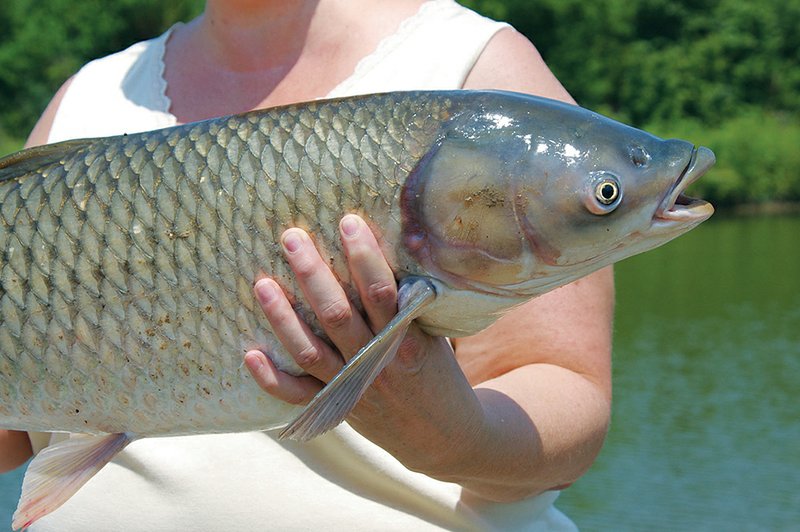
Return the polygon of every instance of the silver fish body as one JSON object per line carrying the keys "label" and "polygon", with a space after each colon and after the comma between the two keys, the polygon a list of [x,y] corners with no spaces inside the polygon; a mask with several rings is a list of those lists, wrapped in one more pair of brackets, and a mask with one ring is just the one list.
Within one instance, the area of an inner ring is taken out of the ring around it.
{"label": "silver fish body", "polygon": [[[0,160],[0,427],[23,430],[137,434],[147,436],[267,429],[285,424],[298,410],[261,392],[242,366],[242,353],[256,347],[267,351],[282,370],[301,372],[272,334],[252,295],[252,283],[263,274],[278,279],[303,315],[321,335],[320,328],[298,290],[277,244],[281,232],[294,225],[308,230],[346,288],[349,277],[338,240],[337,222],[345,213],[360,213],[376,232],[398,279],[419,275],[433,280],[439,297],[417,321],[433,334],[466,335],[485,327],[508,308],[629,255],[654,247],[698,224],[711,214],[710,205],[683,197],[682,190],[714,161],[710,151],[679,141],[664,141],[577,107],[513,93],[453,91],[386,94],[316,102],[254,112],[145,133],[69,142],[36,148]],[[615,186],[625,194],[611,205],[596,201],[603,185],[610,199]]]}

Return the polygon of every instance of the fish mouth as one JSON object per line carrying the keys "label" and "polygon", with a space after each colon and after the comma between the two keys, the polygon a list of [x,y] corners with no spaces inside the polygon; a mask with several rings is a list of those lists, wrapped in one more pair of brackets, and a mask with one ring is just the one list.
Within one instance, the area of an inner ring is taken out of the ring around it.
{"label": "fish mouth", "polygon": [[654,216],[655,220],[674,222],[686,222],[699,223],[709,218],[714,212],[713,205],[703,200],[690,197],[684,194],[689,185],[698,180],[715,162],[715,154],[709,149],[701,146],[693,149],[689,162],[673,186],[659,206]]}

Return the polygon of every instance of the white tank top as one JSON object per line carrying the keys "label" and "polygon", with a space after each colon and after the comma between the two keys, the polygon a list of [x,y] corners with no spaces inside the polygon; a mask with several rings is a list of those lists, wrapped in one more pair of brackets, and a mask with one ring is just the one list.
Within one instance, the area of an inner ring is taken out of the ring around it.
{"label": "white tank top", "polygon": [[[406,469],[393,457],[345,424],[307,444],[277,441],[273,434],[262,432],[144,439],[134,442],[58,510],[31,526],[31,531],[136,530],[362,530],[575,530],[573,523],[551,505],[559,493],[551,492],[511,504],[495,504],[469,497],[457,484],[442,482]],[[491,36],[507,25],[486,19],[450,0],[430,0],[357,65],[354,74],[330,92],[329,97],[399,90],[460,88]],[[171,29],[158,38],[136,44],[123,51],[87,64],[78,72],[64,96],[53,123],[48,141],[131,133],[176,125],[165,90],[163,55]]]}

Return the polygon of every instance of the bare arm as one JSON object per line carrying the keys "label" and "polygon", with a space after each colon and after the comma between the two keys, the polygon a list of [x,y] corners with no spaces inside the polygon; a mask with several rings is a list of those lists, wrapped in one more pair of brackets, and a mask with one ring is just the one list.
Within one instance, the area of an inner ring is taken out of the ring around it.
{"label": "bare arm", "polygon": [[25,144],[25,148],[41,145],[47,143],[56,113],[67,90],[71,83],[73,78],[69,78],[62,85],[53,97],[35,125],[28,138]]}
{"label": "bare arm", "polygon": [[[536,299],[512,312],[482,333],[455,342],[455,358],[446,343],[412,328],[393,363],[386,368],[348,418],[350,424],[410,468],[440,479],[457,482],[478,496],[495,501],[512,501],[571,483],[587,470],[603,443],[610,415],[610,358],[613,280],[610,268]],[[353,278],[367,310],[364,319],[355,312],[309,238],[298,230],[289,230],[296,240],[284,237],[287,258],[338,352],[309,333],[273,281],[260,281],[255,292],[275,331],[310,377],[294,378],[278,371],[261,352],[247,353],[246,364],[264,390],[292,403],[306,403],[374,333],[386,324],[396,310],[394,280],[369,229],[360,221],[356,233],[349,235],[343,231],[342,238]],[[492,40],[466,82],[467,88],[497,88],[527,92],[572,101],[527,40],[512,30],[503,30]]]}
{"label": "bare arm", "polygon": [[33,454],[31,443],[26,432],[6,430],[0,430],[0,474],[14,469],[25,463]]}
{"label": "bare arm", "polygon": [[[13,431],[0,429],[0,472],[5,472],[16,468],[23,464],[32,456],[33,452],[30,440],[26,432]],[[26,148],[43,144],[47,142],[56,112],[65,92],[71,81],[71,79],[66,81],[55,95],[34,127],[25,144]]]}
{"label": "bare arm", "polygon": [[[519,406],[532,423],[529,434],[516,434],[529,440],[538,438],[540,445],[532,460],[508,464],[509,472],[531,481],[528,487],[535,491],[573,482],[589,468],[604,442],[611,413],[611,334],[614,300],[613,273],[610,267],[540,297],[512,311],[486,330],[473,337],[455,340],[456,357],[486,408],[494,409],[493,420],[503,419],[507,412]],[[465,88],[496,88],[530,93],[574,103],[573,99],[546,66],[538,52],[526,38],[513,30],[507,29],[498,33],[487,47],[465,83]]]}

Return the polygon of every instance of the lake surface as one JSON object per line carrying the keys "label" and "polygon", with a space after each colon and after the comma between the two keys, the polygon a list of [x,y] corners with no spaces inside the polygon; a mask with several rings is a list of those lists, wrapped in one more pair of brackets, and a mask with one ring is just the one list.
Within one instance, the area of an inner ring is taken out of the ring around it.
{"label": "lake surface", "polygon": [[[605,448],[590,472],[560,497],[558,505],[584,530],[791,530],[800,524],[800,269],[800,217],[714,218],[688,235],[652,252],[625,261],[617,266],[618,291],[614,364],[615,394],[612,426]],[[16,503],[21,472],[0,476],[0,530],[6,530]]]}
{"label": "lake surface", "polygon": [[800,217],[766,217],[754,218],[714,219],[666,246],[620,263],[616,271],[618,290],[614,361],[614,402],[612,426],[604,450],[588,474],[560,497],[558,505],[586,530],[800,530],[800,418]]}

